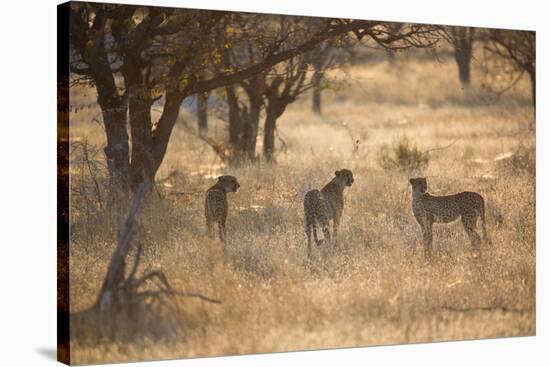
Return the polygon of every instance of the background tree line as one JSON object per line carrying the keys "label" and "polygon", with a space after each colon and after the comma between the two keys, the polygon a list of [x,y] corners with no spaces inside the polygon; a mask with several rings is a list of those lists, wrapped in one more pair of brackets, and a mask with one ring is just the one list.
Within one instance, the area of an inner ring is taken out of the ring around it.
{"label": "background tree line", "polygon": [[[371,21],[253,14],[106,4],[75,3],[70,6],[70,69],[79,82],[91,83],[96,88],[107,140],[105,150],[112,190],[125,192],[135,191],[141,182],[152,182],[164,156],[183,101],[187,97],[195,95],[204,95],[216,89],[225,89],[228,108],[231,161],[256,160],[255,146],[261,109],[266,108],[267,137],[264,152],[268,160],[272,158],[272,135],[277,119],[299,94],[314,87],[319,88],[322,74],[328,63],[322,59],[323,43],[342,44],[344,37],[359,42],[368,40],[386,48],[428,47],[437,41],[437,26],[408,24],[395,31],[392,23]],[[162,101],[162,113],[158,121],[151,121],[151,108],[156,101]],[[306,80],[310,65],[316,65],[313,79]]]}

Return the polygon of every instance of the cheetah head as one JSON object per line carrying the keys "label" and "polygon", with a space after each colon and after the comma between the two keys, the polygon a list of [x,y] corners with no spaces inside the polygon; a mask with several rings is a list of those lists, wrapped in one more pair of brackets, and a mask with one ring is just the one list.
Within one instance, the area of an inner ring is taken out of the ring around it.
{"label": "cheetah head", "polygon": [[351,170],[347,169],[340,169],[342,170],[335,171],[335,176],[344,182],[346,186],[352,186],[352,185],[354,181],[353,175]]}
{"label": "cheetah head", "polygon": [[218,183],[224,188],[226,192],[237,192],[237,190],[240,186],[240,185],[235,177],[230,175],[226,175],[222,176],[218,176]]}
{"label": "cheetah head", "polygon": [[417,177],[419,178],[411,178],[409,181],[412,187],[413,192],[417,191],[421,193],[425,193],[427,190],[427,182],[426,178],[422,177]]}

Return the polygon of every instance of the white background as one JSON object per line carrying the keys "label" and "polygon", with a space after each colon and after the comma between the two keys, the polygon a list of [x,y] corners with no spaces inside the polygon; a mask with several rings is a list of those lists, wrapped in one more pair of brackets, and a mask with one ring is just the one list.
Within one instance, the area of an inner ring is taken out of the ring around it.
{"label": "white background", "polygon": [[[0,115],[0,293],[0,365],[8,366],[21,365],[31,366],[55,364],[56,328],[56,56],[56,1],[13,1],[3,2],[0,14],[0,90],[2,111]],[[346,0],[329,1],[311,0],[202,0],[157,1],[135,0],[143,4],[341,17],[530,29],[537,30],[537,121],[537,336],[492,340],[362,348],[312,352],[284,353],[249,356],[209,358],[133,364],[128,366],[226,366],[285,365],[298,366],[312,364],[324,366],[345,365],[391,365],[400,364],[430,366],[498,365],[502,366],[548,365],[550,343],[548,316],[548,251],[545,247],[549,238],[548,221],[549,195],[543,192],[549,188],[548,168],[549,146],[548,108],[545,103],[548,98],[549,35],[548,14],[543,1],[528,0],[504,1],[491,0],[421,1],[394,0],[390,1]]]}

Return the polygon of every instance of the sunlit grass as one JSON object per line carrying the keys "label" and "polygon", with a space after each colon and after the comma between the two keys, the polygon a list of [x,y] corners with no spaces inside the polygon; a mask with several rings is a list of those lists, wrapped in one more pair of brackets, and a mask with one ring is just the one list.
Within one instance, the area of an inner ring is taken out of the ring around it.
{"label": "sunlit grass", "polygon": [[[72,324],[72,362],[85,363],[199,356],[528,335],[535,333],[535,214],[534,165],[535,131],[527,87],[523,82],[495,104],[482,101],[485,91],[474,89],[468,97],[460,88],[452,61],[419,63],[373,64],[348,69],[354,81],[348,89],[325,92],[322,118],[310,112],[310,95],[305,95],[282,116],[277,126],[289,150],[277,153],[277,166],[261,164],[236,168],[222,166],[212,150],[194,136],[195,117],[185,113],[177,124],[166,157],[157,177],[161,199],[155,194],[142,216],[139,238],[144,248],[144,268],[163,269],[175,289],[204,294],[222,300],[221,306],[181,297],[176,314],[161,314],[155,333],[96,338],[90,324]],[[429,163],[423,170],[432,193],[445,194],[465,190],[479,191],[487,200],[489,229],[494,245],[482,247],[482,259],[472,260],[470,244],[459,222],[434,228],[435,260],[428,265],[423,258],[419,230],[410,210],[410,191],[405,172],[381,169],[375,156],[381,147],[405,135],[422,150],[431,150]],[[115,241],[114,214],[99,210],[90,177],[75,150],[72,184],[80,193],[72,196],[71,269],[71,309],[78,312],[90,306],[98,293]],[[302,206],[303,194],[311,187],[322,187],[340,167],[354,170],[355,184],[345,192],[346,203],[338,245],[315,248],[311,260],[307,259]],[[238,193],[229,194],[228,242],[224,245],[207,237],[203,215],[203,194],[218,174],[234,174],[242,185]],[[101,150],[105,135],[100,124],[93,122],[100,110],[93,106],[73,114],[71,135]],[[210,136],[225,139],[225,123],[211,118]],[[87,105],[86,96],[77,101]]]}

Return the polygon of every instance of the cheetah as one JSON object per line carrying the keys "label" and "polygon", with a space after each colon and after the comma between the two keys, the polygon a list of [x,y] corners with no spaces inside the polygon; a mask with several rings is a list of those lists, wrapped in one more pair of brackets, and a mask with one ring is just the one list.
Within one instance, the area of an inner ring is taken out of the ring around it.
{"label": "cheetah", "polygon": [[217,178],[217,183],[208,189],[205,196],[205,211],[206,223],[209,236],[214,237],[214,224],[217,223],[219,231],[219,237],[222,242],[225,242],[226,232],[226,220],[228,211],[227,192],[236,192],[240,185],[234,176],[224,175]]}
{"label": "cheetah", "polygon": [[305,228],[308,244],[308,254],[311,250],[311,233],[317,245],[322,243],[317,236],[317,221],[321,226],[325,240],[330,241],[331,237],[329,229],[329,221],[333,219],[333,236],[336,241],[339,224],[344,206],[343,192],[346,186],[351,187],[354,181],[353,175],[351,171],[347,169],[342,169],[335,172],[335,177],[325,186],[320,190],[312,190],[307,192],[304,199]]}
{"label": "cheetah", "polygon": [[426,178],[421,177],[417,178],[411,178],[409,181],[412,187],[412,210],[415,217],[421,228],[423,237],[425,257],[429,260],[432,250],[432,227],[433,223],[449,223],[461,217],[462,223],[467,234],[475,251],[475,257],[480,255],[480,245],[481,239],[476,230],[477,218],[481,217],[483,240],[487,243],[491,243],[487,234],[485,218],[485,202],[482,196],[475,192],[463,192],[452,195],[444,196],[434,196],[427,192],[427,182]]}

